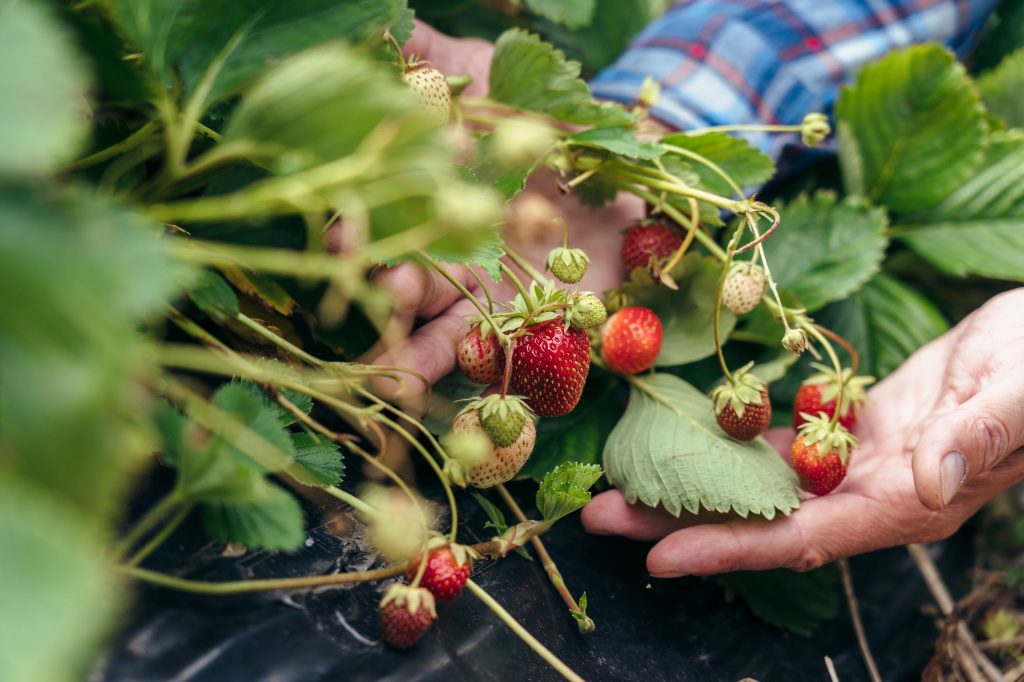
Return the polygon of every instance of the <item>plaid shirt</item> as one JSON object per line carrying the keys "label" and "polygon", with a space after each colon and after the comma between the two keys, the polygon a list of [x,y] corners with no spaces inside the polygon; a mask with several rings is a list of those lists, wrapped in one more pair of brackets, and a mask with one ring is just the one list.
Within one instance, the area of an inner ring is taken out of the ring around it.
{"label": "plaid shirt", "polygon": [[[808,112],[829,112],[840,87],[863,66],[897,48],[933,40],[953,48],[961,58],[968,52],[998,0],[690,0],[677,3],[639,34],[619,59],[590,83],[594,96],[626,103],[636,101],[642,81],[649,75],[661,83],[661,97],[652,114],[663,122],[683,130],[723,124],[798,124]],[[775,156],[798,136],[791,134],[748,133],[744,136],[753,144]]]}

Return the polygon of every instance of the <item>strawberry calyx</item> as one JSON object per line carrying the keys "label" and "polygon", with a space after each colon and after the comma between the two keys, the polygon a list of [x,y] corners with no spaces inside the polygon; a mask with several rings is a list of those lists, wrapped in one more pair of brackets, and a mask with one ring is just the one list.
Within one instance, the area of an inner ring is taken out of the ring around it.
{"label": "strawberry calyx", "polygon": [[474,410],[479,410],[479,420],[481,426],[492,443],[500,447],[507,447],[516,441],[520,435],[527,419],[533,420],[533,414],[526,405],[525,398],[521,396],[493,394],[482,398],[472,399],[460,413],[464,413]]}
{"label": "strawberry calyx", "polygon": [[732,373],[732,382],[727,382],[717,387],[711,392],[710,397],[713,402],[716,416],[722,413],[726,407],[731,406],[737,417],[742,418],[747,405],[761,405],[764,391],[766,387],[765,383],[749,372],[755,363],[751,362]]}
{"label": "strawberry calyx", "polygon": [[840,424],[832,424],[829,418],[822,416],[815,416],[805,413],[800,414],[807,421],[798,429],[797,439],[803,439],[804,446],[818,445],[816,457],[823,457],[832,452],[836,453],[844,467],[848,464],[851,450],[859,446],[859,440]]}
{"label": "strawberry calyx", "polygon": [[[460,568],[468,563],[471,570],[473,565],[472,561],[483,558],[476,550],[469,546],[459,544],[451,541],[444,535],[435,531],[426,543],[423,550],[428,556],[438,549],[447,547],[455,560],[456,566]],[[409,566],[414,566],[418,560],[422,560],[423,552],[419,552],[409,563]]]}
{"label": "strawberry calyx", "polygon": [[418,612],[421,608],[425,608],[433,618],[437,618],[435,597],[426,589],[421,587],[413,587],[400,583],[395,583],[387,589],[379,604],[382,609],[393,601],[396,605],[404,607],[412,614]]}
{"label": "strawberry calyx", "polygon": [[547,321],[563,317],[564,309],[568,307],[568,299],[565,291],[557,287],[553,281],[549,281],[543,289],[535,282],[531,282],[530,286],[525,290],[526,296],[521,291],[514,299],[511,312],[494,316],[504,320],[501,326],[501,332],[508,333],[523,328],[528,329],[533,326]]}
{"label": "strawberry calyx", "polygon": [[563,245],[552,250],[547,257],[545,270],[549,270],[561,281],[567,283],[578,283],[585,272],[590,259],[584,250],[576,248],[568,248]]}
{"label": "strawberry calyx", "polygon": [[[861,407],[869,401],[865,388],[875,382],[875,378],[871,376],[854,376],[852,366],[842,369],[843,394],[841,404],[836,405],[836,412],[841,415],[845,415],[852,408],[855,416],[859,418]],[[818,372],[805,380],[801,385],[818,386],[821,393],[821,401],[823,405],[838,400],[840,393],[840,382],[839,375],[830,367],[817,363],[810,363]]]}

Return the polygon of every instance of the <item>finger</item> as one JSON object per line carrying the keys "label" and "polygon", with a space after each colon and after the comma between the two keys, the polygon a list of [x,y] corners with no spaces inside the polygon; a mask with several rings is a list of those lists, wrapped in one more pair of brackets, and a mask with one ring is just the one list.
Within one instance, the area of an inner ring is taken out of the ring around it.
{"label": "finger", "polygon": [[650,507],[639,503],[630,505],[620,491],[612,490],[596,496],[582,509],[581,518],[584,527],[588,532],[605,535],[619,535],[638,540],[658,540],[682,528],[701,523],[706,523],[726,520],[727,516],[703,511],[698,515],[690,514],[684,510],[678,518],[663,509]]}
{"label": "finger", "polygon": [[447,76],[469,74],[473,80],[463,93],[468,97],[484,97],[488,94],[490,66],[495,49],[493,43],[477,38],[454,38],[438,31],[426,24],[417,20],[411,37],[404,46],[403,51],[408,59],[418,54]]}
{"label": "finger", "polygon": [[865,513],[863,496],[851,493],[834,493],[826,497],[805,500],[798,511],[788,517],[770,520],[757,516],[716,524],[701,525],[677,531],[669,535],[649,552],[647,567],[652,576],[667,578],[688,575],[708,575],[741,570],[764,570],[781,567],[803,570],[815,568],[839,557],[900,543],[900,539],[893,538],[894,528],[888,525],[886,514]]}
{"label": "finger", "polygon": [[[449,308],[464,295],[442,275],[434,270],[429,271],[412,264],[407,263],[389,268],[382,268],[375,272],[372,279],[375,284],[392,292],[395,298],[394,307],[396,313],[404,313],[427,319],[432,319]],[[472,292],[479,290],[479,285],[470,272],[465,267],[442,264],[446,271],[458,282]]]}
{"label": "finger", "polygon": [[912,462],[915,486],[920,501],[929,509],[938,510],[948,505],[964,483],[993,468],[1011,453],[1024,445],[1024,384],[1012,375],[984,389],[942,418],[935,421],[924,431],[914,451]]}
{"label": "finger", "polygon": [[[422,375],[432,385],[455,369],[456,363],[456,347],[466,332],[465,327],[468,318],[476,309],[469,300],[461,300],[444,313],[415,331],[406,339],[376,359],[373,364],[400,367],[410,369]],[[372,381],[374,388],[383,396],[389,398],[410,397],[424,392],[427,388],[415,377],[404,382],[404,387],[397,381],[389,377],[376,376]]]}

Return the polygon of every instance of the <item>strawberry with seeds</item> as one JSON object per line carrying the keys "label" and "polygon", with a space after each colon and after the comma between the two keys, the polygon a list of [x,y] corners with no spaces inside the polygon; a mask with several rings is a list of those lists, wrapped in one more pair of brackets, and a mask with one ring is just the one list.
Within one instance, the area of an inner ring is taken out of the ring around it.
{"label": "strawberry with seeds", "polygon": [[733,373],[731,379],[714,389],[711,394],[717,423],[727,434],[740,441],[749,441],[763,434],[768,428],[771,418],[771,407],[766,384],[748,371],[754,366],[752,362]]}
{"label": "strawberry with seeds", "polygon": [[722,304],[731,312],[738,315],[748,313],[756,307],[764,294],[767,284],[765,272],[760,266],[747,262],[732,263],[722,291]]}
{"label": "strawberry with seeds", "polygon": [[479,384],[490,384],[500,380],[503,373],[503,365],[500,352],[500,343],[497,336],[492,330],[489,324],[479,323],[472,326],[469,332],[460,342],[457,349],[457,356],[459,367],[470,381]]}
{"label": "strawberry with seeds", "polygon": [[646,220],[635,223],[625,234],[621,249],[622,257],[627,273],[636,268],[648,268],[653,261],[661,261],[669,258],[682,246],[683,240],[668,227],[661,222]]}
{"label": "strawberry with seeds", "polygon": [[[492,487],[510,480],[517,474],[532,453],[536,439],[536,427],[533,419],[528,414],[515,440],[505,447],[492,443],[493,447],[485,458],[472,464],[465,476],[466,480],[475,487],[482,488]],[[474,400],[455,419],[451,432],[456,436],[463,436],[473,433],[480,434],[490,438],[480,421],[481,413],[479,405],[482,400]],[[505,429],[511,431],[509,426],[505,424]]]}
{"label": "strawberry with seeds", "polygon": [[621,374],[636,374],[651,368],[660,351],[663,335],[661,321],[653,311],[647,308],[634,306],[622,309],[610,316],[601,331],[601,357],[610,369]]}
{"label": "strawberry with seeds", "polygon": [[834,490],[844,480],[849,464],[851,449],[859,446],[858,440],[844,427],[837,423],[833,424],[828,418],[804,413],[805,422],[800,428],[791,450],[794,469],[798,475],[802,488],[816,495],[824,495]]}
{"label": "strawberry with seeds", "polygon": [[404,649],[414,645],[429,628],[436,617],[435,598],[427,589],[395,583],[386,592],[379,605],[379,617],[381,636],[386,643],[395,648]]}
{"label": "strawberry with seeds", "polygon": [[[420,580],[420,586],[430,592],[437,601],[446,602],[452,601],[458,596],[469,577],[472,567],[473,551],[464,546],[453,543],[441,538],[434,538],[428,543],[427,554],[427,562]],[[410,584],[413,583],[423,560],[423,552],[415,554],[408,562],[406,569],[406,577]]]}
{"label": "strawberry with seeds", "polygon": [[[836,413],[840,392],[840,383],[839,376],[833,369],[817,363],[811,365],[820,371],[807,379],[801,384],[794,402],[793,428],[799,428],[805,421],[803,414],[822,415],[829,419]],[[845,368],[842,373],[843,379],[842,406],[839,410],[838,422],[849,430],[856,422],[863,406],[868,400],[865,388],[876,380],[871,376],[855,376],[852,368]]]}

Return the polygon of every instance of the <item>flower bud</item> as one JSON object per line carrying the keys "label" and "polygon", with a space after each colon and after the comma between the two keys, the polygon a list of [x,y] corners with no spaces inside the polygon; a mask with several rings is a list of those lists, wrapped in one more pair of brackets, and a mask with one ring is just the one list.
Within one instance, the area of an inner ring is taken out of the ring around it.
{"label": "flower bud", "polygon": [[782,340],[782,345],[789,351],[798,354],[802,353],[807,348],[808,338],[806,333],[801,328],[794,329],[790,328],[785,334]]}
{"label": "flower bud", "polygon": [[817,147],[818,143],[831,133],[831,129],[826,115],[819,113],[811,113],[806,115],[801,124],[801,134],[803,143],[810,147]]}

